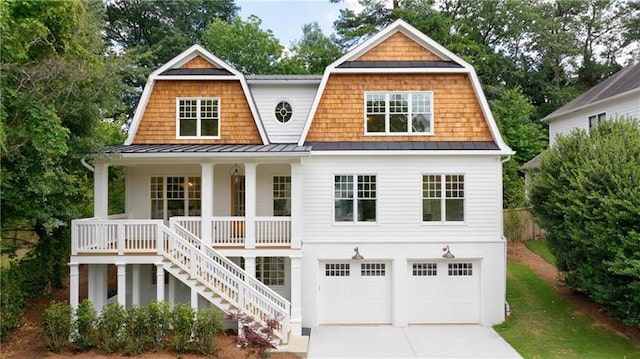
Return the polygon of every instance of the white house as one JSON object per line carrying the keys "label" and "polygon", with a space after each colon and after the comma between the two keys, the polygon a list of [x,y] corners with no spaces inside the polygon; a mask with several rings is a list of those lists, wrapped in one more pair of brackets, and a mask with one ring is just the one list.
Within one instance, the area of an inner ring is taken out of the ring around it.
{"label": "white house", "polygon": [[[107,300],[107,266],[117,266],[117,301],[126,306],[143,305],[152,300],[189,303],[196,308],[213,305],[224,311],[241,311],[261,321],[276,316],[283,322],[277,334],[283,344],[292,335],[301,335],[301,328],[329,324],[388,324],[396,326],[429,323],[474,323],[492,325],[504,321],[506,274],[506,245],[502,233],[502,162],[514,153],[502,140],[473,68],[466,62],[400,19],[331,64],[322,76],[245,76],[197,44],[152,73],[146,85],[125,144],[104,149],[94,160],[95,184],[95,217],[72,221],[71,305],[79,302],[79,264],[88,264],[89,299],[100,309]],[[108,168],[121,165],[126,170],[126,213],[108,216]]]}
{"label": "white house", "polygon": [[[553,146],[558,135],[566,135],[575,129],[581,129],[588,130],[608,118],[640,118],[640,62],[623,69],[612,75],[589,90],[545,117],[541,120],[549,125],[549,146]],[[542,152],[521,167],[525,172],[525,180],[528,181],[529,171],[538,168]]]}

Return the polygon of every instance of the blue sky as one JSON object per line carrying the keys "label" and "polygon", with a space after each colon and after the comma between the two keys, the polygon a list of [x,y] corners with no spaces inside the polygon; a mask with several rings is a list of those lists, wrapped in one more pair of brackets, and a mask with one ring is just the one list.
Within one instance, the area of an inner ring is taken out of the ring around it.
{"label": "blue sky", "polygon": [[241,8],[240,14],[243,19],[248,18],[251,14],[258,16],[262,21],[262,30],[271,29],[282,45],[288,47],[292,41],[301,39],[302,34],[302,25],[312,22],[318,22],[325,35],[330,35],[333,31],[333,23],[338,17],[340,9],[348,7],[354,9],[358,7],[357,0],[347,0],[337,4],[330,3],[330,0],[236,0],[236,5]]}

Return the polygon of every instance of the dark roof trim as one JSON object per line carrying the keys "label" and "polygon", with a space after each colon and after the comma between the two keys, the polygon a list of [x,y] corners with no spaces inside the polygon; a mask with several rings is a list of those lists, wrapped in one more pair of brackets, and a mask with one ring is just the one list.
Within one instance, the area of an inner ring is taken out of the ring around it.
{"label": "dark roof trim", "polygon": [[348,151],[371,150],[464,150],[476,151],[483,150],[501,150],[493,141],[436,141],[422,142],[406,141],[404,142],[307,142],[304,146],[311,146],[311,151]]}
{"label": "dark roof trim", "polygon": [[245,78],[249,81],[271,81],[275,80],[278,81],[282,80],[287,81],[316,81],[320,82],[322,79],[322,75],[316,75],[294,74],[275,74],[273,75],[245,75]]}
{"label": "dark roof trim", "polygon": [[174,76],[179,75],[177,76],[211,75],[216,76],[225,75],[223,76],[233,75],[231,72],[225,69],[215,68],[194,68],[186,69],[181,68],[177,69],[170,69],[163,72],[158,75],[161,76]]}
{"label": "dark roof trim", "polygon": [[245,144],[236,144],[230,145],[218,144],[214,145],[208,144],[134,144],[132,145],[119,145],[103,148],[101,152],[107,154],[148,154],[171,153],[272,153],[308,153],[312,149],[308,146],[298,146],[295,144],[271,144],[267,145]]}
{"label": "dark roof trim", "polygon": [[345,61],[336,68],[464,68],[459,64],[452,61]]}

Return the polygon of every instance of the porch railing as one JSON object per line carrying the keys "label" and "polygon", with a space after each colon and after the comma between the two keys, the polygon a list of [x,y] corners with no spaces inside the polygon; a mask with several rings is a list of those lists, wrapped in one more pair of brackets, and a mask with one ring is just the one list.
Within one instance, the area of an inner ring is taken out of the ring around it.
{"label": "porch railing", "polygon": [[[291,243],[291,217],[266,217],[260,216],[255,218],[255,241],[257,247],[282,246],[289,246]],[[211,230],[213,245],[219,247],[238,247],[244,246],[247,235],[246,230],[246,217],[230,216],[228,217],[213,217],[211,221]],[[197,237],[202,239],[201,222],[201,217],[172,217],[171,221],[173,221],[186,229]]]}
{"label": "porch railing", "polygon": [[157,239],[159,236],[160,226],[164,225],[162,220],[118,220],[114,219],[100,220],[92,218],[72,221],[72,254],[85,253],[98,253],[102,254],[109,253],[117,254],[121,255],[127,253],[157,253]]}

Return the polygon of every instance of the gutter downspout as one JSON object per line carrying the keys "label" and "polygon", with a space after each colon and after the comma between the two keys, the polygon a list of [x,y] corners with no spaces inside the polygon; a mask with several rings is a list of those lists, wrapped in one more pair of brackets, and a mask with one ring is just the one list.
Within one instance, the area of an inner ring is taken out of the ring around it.
{"label": "gutter downspout", "polygon": [[[506,284],[507,262],[508,250],[507,245],[507,241],[504,235],[504,209],[501,209],[502,212],[500,217],[501,219],[500,224],[501,228],[502,238],[505,239],[504,254],[503,252],[504,258],[504,264],[505,282],[504,284],[506,289]],[[510,306],[506,299],[506,290],[505,291],[505,295],[504,312],[505,320],[511,314]],[[510,155],[505,158],[501,159],[501,165],[507,162],[511,159],[512,155]],[[501,195],[502,201],[504,200],[502,193]],[[502,187],[505,185],[503,183]],[[502,173],[501,176],[502,178]]]}
{"label": "gutter downspout", "polygon": [[86,157],[83,157],[81,160],[81,164],[90,171],[93,172],[95,171],[94,167],[93,167],[86,162]]}

